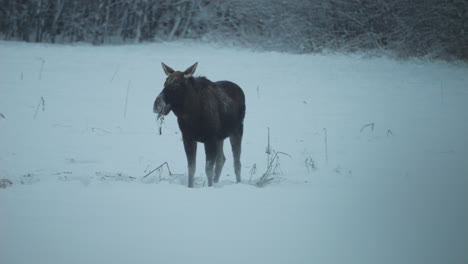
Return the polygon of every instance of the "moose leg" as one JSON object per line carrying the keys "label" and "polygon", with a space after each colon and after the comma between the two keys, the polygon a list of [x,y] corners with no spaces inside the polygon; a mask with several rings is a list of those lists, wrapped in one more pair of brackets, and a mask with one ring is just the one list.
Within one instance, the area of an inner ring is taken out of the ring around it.
{"label": "moose leg", "polygon": [[217,146],[216,141],[209,141],[205,143],[206,162],[206,166],[205,169],[208,180],[208,185],[209,187],[213,186],[213,180],[215,172],[214,171],[214,166],[216,161],[217,153]]}
{"label": "moose leg", "polygon": [[236,178],[236,182],[239,183],[241,180],[241,163],[240,159],[241,153],[242,131],[242,128],[239,133],[234,134],[230,136],[230,140],[232,148],[234,162],[234,166]]}
{"label": "moose leg", "polygon": [[224,139],[217,142],[217,152],[215,170],[215,175],[214,182],[217,183],[218,183],[223,167],[226,159],[224,155],[223,148]]}
{"label": "moose leg", "polygon": [[197,142],[186,138],[184,137],[183,139],[185,151],[186,153],[188,165],[188,187],[193,189],[194,185],[194,176],[196,168],[196,160]]}

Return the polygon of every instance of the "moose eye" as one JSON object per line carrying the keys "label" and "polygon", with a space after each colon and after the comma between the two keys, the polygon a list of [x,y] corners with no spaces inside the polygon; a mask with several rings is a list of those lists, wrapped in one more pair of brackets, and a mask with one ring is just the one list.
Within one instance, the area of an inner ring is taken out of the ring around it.
{"label": "moose eye", "polygon": [[174,80],[167,79],[164,85],[166,88],[169,88],[175,85],[175,84]]}

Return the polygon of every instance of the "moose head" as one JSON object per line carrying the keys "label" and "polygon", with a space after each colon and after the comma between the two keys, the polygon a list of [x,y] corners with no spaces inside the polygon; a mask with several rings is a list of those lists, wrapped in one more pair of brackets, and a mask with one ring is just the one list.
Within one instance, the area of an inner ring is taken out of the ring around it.
{"label": "moose head", "polygon": [[185,96],[185,91],[189,81],[192,77],[197,67],[198,62],[182,72],[173,70],[172,68],[163,63],[162,62],[162,67],[164,71],[167,76],[167,78],[164,84],[164,88],[160,94],[157,97],[154,104],[153,111],[158,114],[158,119],[164,115],[168,115],[174,106],[176,107],[184,102]]}

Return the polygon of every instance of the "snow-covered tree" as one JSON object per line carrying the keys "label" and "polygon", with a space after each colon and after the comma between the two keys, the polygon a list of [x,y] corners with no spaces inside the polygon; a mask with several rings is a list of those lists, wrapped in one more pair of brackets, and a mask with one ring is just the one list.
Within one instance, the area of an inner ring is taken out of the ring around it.
{"label": "snow-covered tree", "polygon": [[303,53],[308,52],[318,52],[324,49],[351,51],[360,50],[391,50],[403,56],[424,56],[468,59],[468,2],[464,0],[273,0],[180,0],[176,1],[154,0],[0,0],[0,38],[40,42],[69,42],[84,41],[96,44],[121,42],[168,41],[179,39],[199,39],[243,45],[251,48]]}

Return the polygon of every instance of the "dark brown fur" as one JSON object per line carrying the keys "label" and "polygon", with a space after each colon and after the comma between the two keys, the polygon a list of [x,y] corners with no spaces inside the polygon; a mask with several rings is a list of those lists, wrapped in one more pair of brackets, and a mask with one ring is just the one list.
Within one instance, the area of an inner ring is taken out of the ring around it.
{"label": "dark brown fur", "polygon": [[204,143],[206,156],[206,172],[209,186],[218,181],[225,161],[223,146],[224,140],[229,136],[233,152],[235,173],[237,182],[241,182],[241,166],[240,159],[243,130],[243,121],[245,114],[245,97],[241,88],[234,83],[227,81],[212,82],[204,77],[192,77],[197,65],[195,64],[184,72],[175,71],[163,64],[163,68],[168,76],[163,90],[156,99],[154,105],[154,113],[167,115],[172,110],[177,117],[179,127],[181,131],[188,163],[188,186],[193,188],[196,159],[197,142]]}

